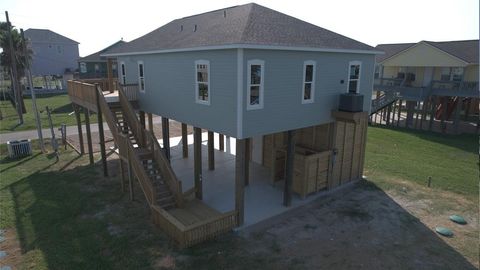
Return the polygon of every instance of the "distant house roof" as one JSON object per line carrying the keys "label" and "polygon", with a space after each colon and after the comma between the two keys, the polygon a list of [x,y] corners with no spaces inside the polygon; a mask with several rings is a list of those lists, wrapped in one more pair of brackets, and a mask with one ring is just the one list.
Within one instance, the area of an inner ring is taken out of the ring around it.
{"label": "distant house roof", "polygon": [[[478,63],[479,59],[479,40],[463,40],[459,41],[446,41],[442,42],[424,41],[419,41],[430,45],[439,49],[464,61],[468,63]],[[403,51],[419,43],[400,43],[402,44],[380,44],[375,47],[377,49],[384,52],[386,54],[377,56],[377,62],[382,62]]]}
{"label": "distant house roof", "polygon": [[309,23],[254,3],[230,7],[175,20],[155,30],[120,47],[111,50],[107,55],[135,54],[205,48],[227,48],[272,47],[292,49],[296,48],[337,51],[346,51],[372,53],[378,53],[373,47]]}
{"label": "distant house roof", "polygon": [[120,46],[124,44],[126,44],[126,42],[122,40],[120,40],[103,49],[99,51],[84,57],[78,59],[80,60],[77,61],[82,62],[98,62],[105,61],[105,57],[102,57],[101,54],[107,53],[111,50]]}
{"label": "distant house roof", "polygon": [[31,29],[28,29],[24,32],[26,37],[30,39],[32,42],[45,43],[64,43],[72,44],[70,43],[78,44],[80,43],[64,36],[47,29],[35,29],[29,28]]}

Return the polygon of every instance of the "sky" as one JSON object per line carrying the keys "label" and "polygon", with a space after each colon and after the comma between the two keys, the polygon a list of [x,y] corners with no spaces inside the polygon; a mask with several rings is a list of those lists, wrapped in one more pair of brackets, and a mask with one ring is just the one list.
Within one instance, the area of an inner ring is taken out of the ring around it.
{"label": "sky", "polygon": [[[479,0],[473,0],[310,0],[257,0],[256,3],[349,37],[373,46],[384,43],[394,43],[417,42],[422,40],[437,41],[479,39]],[[0,21],[5,21],[5,11],[9,12],[10,20],[15,27],[25,29],[32,28],[49,29],[79,42],[80,56],[85,56],[100,50],[121,39],[131,41],[175,19],[223,8],[248,3],[252,1],[224,0],[185,1],[145,0],[82,0],[78,1],[60,0],[2,0],[0,4]]]}

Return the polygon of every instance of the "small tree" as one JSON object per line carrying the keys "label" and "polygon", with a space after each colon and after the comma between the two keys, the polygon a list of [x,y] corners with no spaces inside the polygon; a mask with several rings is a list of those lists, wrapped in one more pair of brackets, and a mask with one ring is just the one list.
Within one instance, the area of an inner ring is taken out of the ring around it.
{"label": "small tree", "polygon": [[[23,48],[24,45],[19,31],[12,26],[10,28],[7,22],[0,22],[0,47],[4,50],[0,55],[0,60],[1,64],[5,69],[9,75],[11,80],[11,84],[15,84],[19,92],[20,99],[18,102],[22,107],[22,112],[26,113],[25,105],[23,99],[21,87],[21,78],[25,76],[25,71],[27,67],[28,61],[31,61],[32,55],[32,50],[27,50],[26,54]],[[15,59],[16,65],[16,72],[17,76],[14,81],[12,72],[13,68],[11,54],[13,53]],[[13,52],[11,52],[9,44],[9,31],[11,32],[13,47]]]}

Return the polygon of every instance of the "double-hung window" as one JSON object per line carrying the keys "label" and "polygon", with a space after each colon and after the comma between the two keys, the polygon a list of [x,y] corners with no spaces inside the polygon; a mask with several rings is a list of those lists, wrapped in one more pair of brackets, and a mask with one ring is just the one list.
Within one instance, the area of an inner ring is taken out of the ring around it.
{"label": "double-hung window", "polygon": [[209,85],[210,81],[210,68],[209,61],[205,60],[196,60],[195,63],[195,98],[196,102],[201,104],[210,105],[210,89]]}
{"label": "double-hung window", "polygon": [[360,82],[361,66],[361,62],[359,61],[353,61],[349,63],[348,84],[348,92],[351,93],[359,93]]}
{"label": "double-hung window", "polygon": [[264,61],[260,60],[249,60],[248,63],[248,73],[247,78],[248,82],[247,95],[247,110],[260,109],[264,108],[263,107],[264,83]]}
{"label": "double-hung window", "polygon": [[125,85],[126,83],[126,72],[125,63],[123,62],[121,62],[121,81],[122,85]]}
{"label": "double-hung window", "polygon": [[138,61],[138,81],[139,89],[141,92],[145,92],[145,84],[144,69],[144,65],[143,61]]}
{"label": "double-hung window", "polygon": [[304,63],[303,74],[302,95],[302,104],[311,103],[314,101],[315,85],[315,79],[316,67],[315,61],[305,61]]}

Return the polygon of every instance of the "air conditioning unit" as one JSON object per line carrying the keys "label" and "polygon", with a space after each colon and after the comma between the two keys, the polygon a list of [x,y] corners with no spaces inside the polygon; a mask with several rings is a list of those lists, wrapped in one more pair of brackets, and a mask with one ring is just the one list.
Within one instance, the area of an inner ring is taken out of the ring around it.
{"label": "air conditioning unit", "polygon": [[31,142],[29,138],[28,140],[24,140],[16,141],[18,140],[11,141],[7,141],[7,146],[10,159],[11,158],[17,158],[32,155],[32,151]]}
{"label": "air conditioning unit", "polygon": [[354,93],[346,93],[340,95],[339,107],[339,111],[354,112],[362,112],[363,110],[363,95]]}

